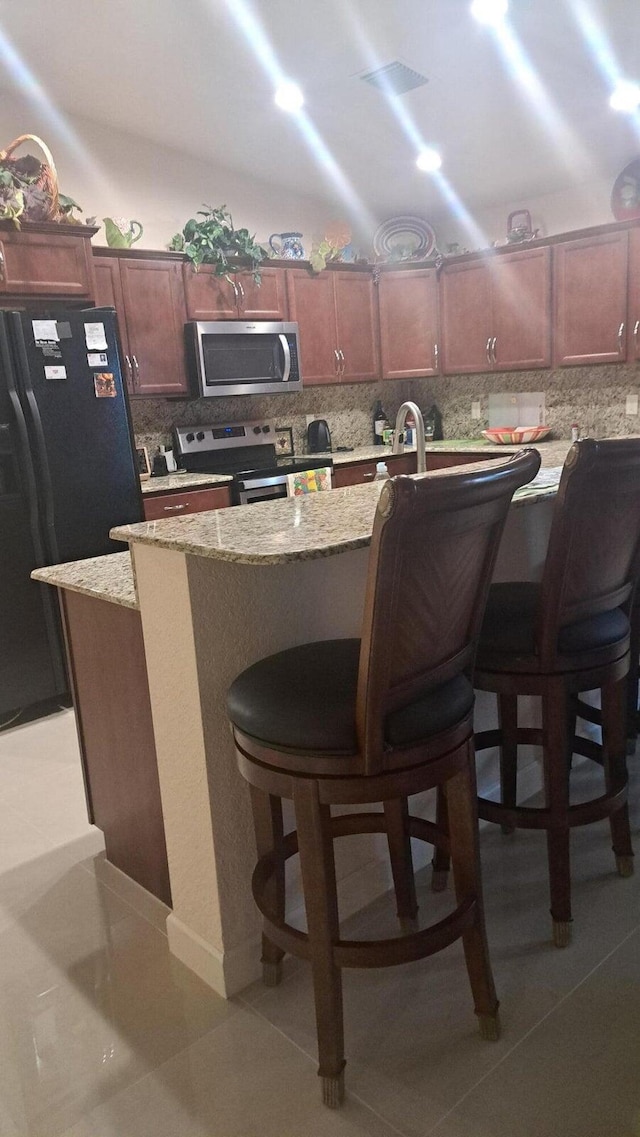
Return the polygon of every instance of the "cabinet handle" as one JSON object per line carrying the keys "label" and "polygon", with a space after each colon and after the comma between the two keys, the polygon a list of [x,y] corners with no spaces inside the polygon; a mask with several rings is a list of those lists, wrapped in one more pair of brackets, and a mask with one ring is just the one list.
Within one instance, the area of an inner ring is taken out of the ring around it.
{"label": "cabinet handle", "polygon": [[242,305],[243,303],[244,305],[245,297],[245,292],[242,283],[238,280],[237,285],[240,292]]}
{"label": "cabinet handle", "polygon": [[439,346],[436,341],[434,344],[434,370],[438,372],[439,364]]}
{"label": "cabinet handle", "polygon": [[496,352],[497,344],[497,336],[494,336],[492,341],[491,352],[493,365],[497,365],[497,356]]}
{"label": "cabinet handle", "polygon": [[491,348],[492,338],[488,336],[486,344],[486,354],[487,362],[491,367],[492,361],[491,356],[490,351],[491,353]]}
{"label": "cabinet handle", "polygon": [[639,349],[638,344],[638,333],[640,329],[640,320],[636,320],[634,327],[633,332],[634,347],[637,355]]}
{"label": "cabinet handle", "polygon": [[130,381],[133,386],[133,373],[131,361],[129,355],[125,353],[125,360],[128,368]]}
{"label": "cabinet handle", "polygon": [[137,359],[135,355],[136,354],[132,354],[132,359],[136,374],[136,379],[139,380],[139,371],[140,371]]}
{"label": "cabinet handle", "polygon": [[2,250],[0,250],[0,280],[5,280],[5,263],[4,254]]}
{"label": "cabinet handle", "polygon": [[623,339],[625,327],[625,323],[621,322],[619,327],[617,336],[618,340],[618,353],[621,355],[623,352]]}
{"label": "cabinet handle", "polygon": [[170,505],[165,505],[163,508],[164,512],[181,511],[188,507],[190,503],[185,503]]}
{"label": "cabinet handle", "polygon": [[339,377],[340,371],[340,355],[338,350],[334,348],[335,362],[335,372]]}
{"label": "cabinet handle", "polygon": [[344,352],[339,348],[339,355],[341,362],[340,370],[339,373],[340,377],[344,376],[346,366],[346,362]]}
{"label": "cabinet handle", "polygon": [[363,479],[372,479],[376,476],[374,471],[370,472],[367,472],[363,473]]}
{"label": "cabinet handle", "polygon": [[237,305],[239,301],[238,288],[236,281],[230,280],[231,288],[232,286],[234,293],[234,297]]}

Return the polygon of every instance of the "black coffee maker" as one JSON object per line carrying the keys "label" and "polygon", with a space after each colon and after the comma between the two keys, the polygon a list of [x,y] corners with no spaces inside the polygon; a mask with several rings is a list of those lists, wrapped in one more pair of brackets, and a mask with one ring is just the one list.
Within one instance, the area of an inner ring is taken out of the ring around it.
{"label": "black coffee maker", "polygon": [[314,420],[307,426],[307,451],[310,453],[331,452],[332,448],[330,431],[326,420]]}

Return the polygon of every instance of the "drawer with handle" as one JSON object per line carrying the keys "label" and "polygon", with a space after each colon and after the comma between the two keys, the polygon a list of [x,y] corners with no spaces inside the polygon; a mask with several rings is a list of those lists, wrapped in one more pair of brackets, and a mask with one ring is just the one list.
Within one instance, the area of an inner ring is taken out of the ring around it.
{"label": "drawer with handle", "polygon": [[153,495],[144,495],[143,499],[145,520],[150,521],[183,516],[194,513],[224,508],[231,504],[229,488],[225,485],[220,487],[201,489],[196,488],[191,491]]}

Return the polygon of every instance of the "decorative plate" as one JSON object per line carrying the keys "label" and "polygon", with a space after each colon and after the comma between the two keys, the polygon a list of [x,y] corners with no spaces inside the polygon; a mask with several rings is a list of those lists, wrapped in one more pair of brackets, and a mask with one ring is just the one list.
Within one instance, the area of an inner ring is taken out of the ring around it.
{"label": "decorative plate", "polygon": [[543,426],[525,427],[515,428],[511,427],[491,428],[482,431],[483,436],[493,443],[504,444],[516,444],[531,443],[539,441],[548,436],[551,428]]}
{"label": "decorative plate", "polygon": [[611,209],[616,220],[622,221],[640,218],[640,157],[629,163],[623,170],[614,183],[611,199]]}
{"label": "decorative plate", "polygon": [[373,245],[376,256],[397,260],[429,256],[436,249],[436,234],[429,222],[419,217],[406,215],[389,219],[380,225],[373,238]]}

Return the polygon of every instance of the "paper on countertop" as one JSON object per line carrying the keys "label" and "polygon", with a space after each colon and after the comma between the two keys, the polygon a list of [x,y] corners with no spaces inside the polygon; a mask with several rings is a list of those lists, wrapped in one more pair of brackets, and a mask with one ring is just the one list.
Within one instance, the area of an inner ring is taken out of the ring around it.
{"label": "paper on countertop", "polygon": [[299,472],[287,475],[288,497],[298,496],[319,491],[332,489],[331,467],[323,467],[318,469]]}

